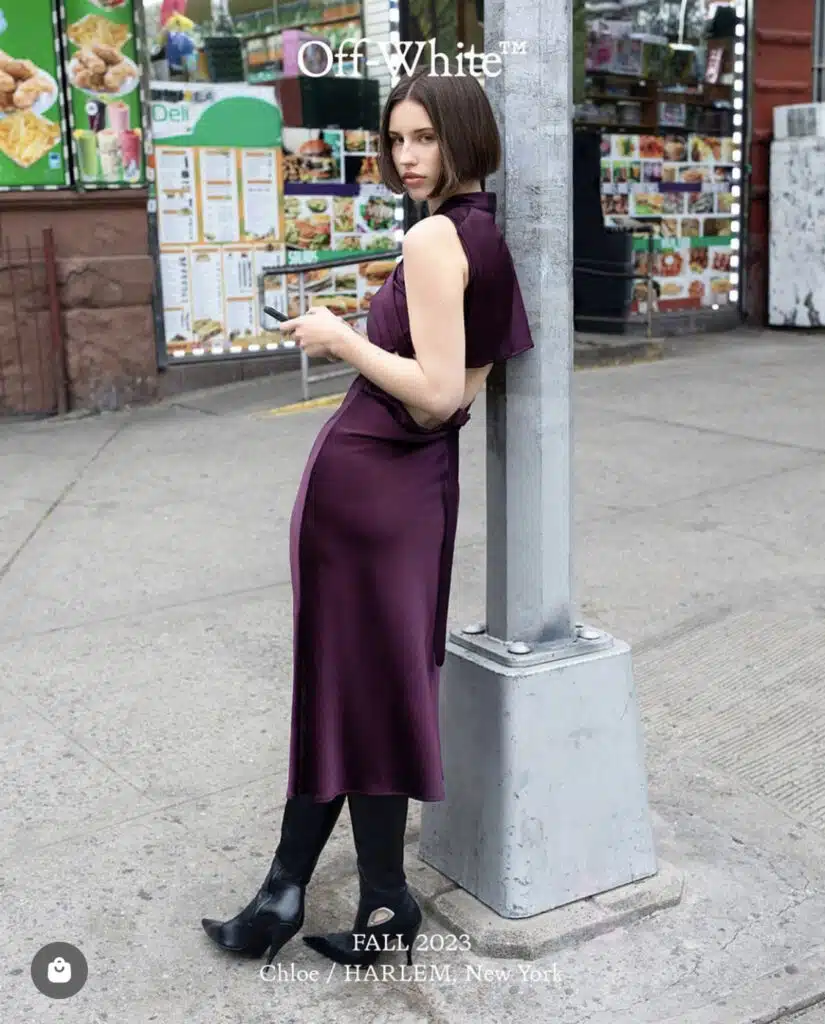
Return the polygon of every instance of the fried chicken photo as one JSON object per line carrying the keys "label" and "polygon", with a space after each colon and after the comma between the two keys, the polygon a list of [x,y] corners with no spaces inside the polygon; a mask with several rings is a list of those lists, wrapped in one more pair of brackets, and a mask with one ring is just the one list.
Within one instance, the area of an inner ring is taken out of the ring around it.
{"label": "fried chicken photo", "polygon": [[120,63],[110,68],[106,73],[103,79],[105,88],[111,92],[116,92],[120,90],[125,83],[127,81],[134,77],[133,73],[129,66],[124,63]]}
{"label": "fried chicken photo", "polygon": [[105,60],[88,48],[83,48],[76,54],[75,59],[80,68],[84,68],[94,75],[101,75],[105,74],[107,67]]}
{"label": "fried chicken photo", "polygon": [[106,65],[112,66],[122,62],[123,58],[122,54],[113,46],[101,43],[91,43],[91,49],[98,58],[105,62]]}
{"label": "fried chicken photo", "polygon": [[74,60],[73,83],[76,87],[97,93],[118,93],[127,82],[138,77],[133,65],[123,57],[122,53],[115,47],[108,44],[94,42],[82,48],[75,54]]}
{"label": "fried chicken photo", "polygon": [[53,87],[50,81],[36,65],[30,60],[14,58],[0,50],[0,112],[7,113],[15,110],[28,111],[36,102],[41,95],[51,93]]}
{"label": "fried chicken photo", "polygon": [[22,110],[29,109],[36,101],[40,95],[51,92],[50,83],[45,79],[36,75],[19,85],[14,93],[13,101],[16,108]]}

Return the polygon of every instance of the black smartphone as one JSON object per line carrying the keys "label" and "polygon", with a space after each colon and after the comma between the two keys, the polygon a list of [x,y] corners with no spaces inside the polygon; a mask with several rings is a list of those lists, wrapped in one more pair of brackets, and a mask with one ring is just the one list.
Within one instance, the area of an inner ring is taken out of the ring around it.
{"label": "black smartphone", "polygon": [[284,322],[290,319],[289,316],[270,306],[264,306],[263,309],[265,313],[280,322]]}

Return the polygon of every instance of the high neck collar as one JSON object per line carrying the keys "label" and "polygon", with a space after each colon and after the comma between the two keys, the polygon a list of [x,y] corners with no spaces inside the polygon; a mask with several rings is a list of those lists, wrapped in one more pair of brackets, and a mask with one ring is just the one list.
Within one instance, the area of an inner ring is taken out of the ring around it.
{"label": "high neck collar", "polygon": [[488,191],[475,191],[477,192],[460,193],[450,196],[441,203],[435,212],[441,213],[448,209],[460,206],[471,206],[488,212],[494,216],[496,209],[496,194]]}

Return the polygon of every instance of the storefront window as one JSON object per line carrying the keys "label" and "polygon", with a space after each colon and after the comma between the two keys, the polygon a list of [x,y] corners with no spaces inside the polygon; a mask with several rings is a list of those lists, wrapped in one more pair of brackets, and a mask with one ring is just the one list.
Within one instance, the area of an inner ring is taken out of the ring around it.
{"label": "storefront window", "polygon": [[413,41],[426,41],[435,38],[437,51],[453,57],[459,52],[458,42],[462,43],[466,52],[473,46],[477,52],[484,52],[482,0],[409,0],[402,7],[401,39]]}
{"label": "storefront window", "polygon": [[720,308],[739,301],[740,220],[744,106],[745,30],[743,5],[697,0],[618,0],[610,2],[585,3],[585,74],[575,111],[577,126],[601,131],[601,204],[607,226],[638,228],[632,244],[636,272],[652,275],[652,281],[636,281],[631,298],[631,312],[640,312],[650,300],[660,312]]}

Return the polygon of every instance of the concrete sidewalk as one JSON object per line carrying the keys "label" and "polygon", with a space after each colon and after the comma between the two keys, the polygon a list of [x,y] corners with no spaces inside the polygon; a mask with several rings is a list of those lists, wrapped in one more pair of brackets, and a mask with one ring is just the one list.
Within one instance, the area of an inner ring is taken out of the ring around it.
{"label": "concrete sidewalk", "polygon": [[[256,964],[219,955],[201,932],[200,916],[234,914],[260,883],[275,846],[285,785],[290,703],[291,615],[287,538],[289,514],[304,460],[329,407],[274,417],[267,411],[294,398],[282,377],[201,393],[155,407],[71,421],[0,426],[0,671],[4,780],[0,827],[0,885],[5,927],[0,1002],[5,1020],[133,1024],[261,1024],[272,1021],[551,1021],[565,1024],[743,1024],[789,1016],[808,1024],[825,1022],[825,515],[824,351],[819,337],[742,335],[690,348],[682,341],[664,361],[576,374],[576,557],[580,617],[631,643],[644,722],[658,857],[684,876],[684,891],[677,907],[530,962],[481,956],[478,951],[421,952],[419,977],[348,978],[295,940],[280,954],[287,976],[264,982]],[[484,414],[480,404],[463,434],[462,507],[451,615],[455,626],[484,617]],[[346,811],[309,890],[307,930],[349,926],[354,908],[354,861]],[[89,981],[78,995],[57,1004],[36,992],[28,971],[36,951],[54,941],[73,942],[89,960]],[[416,839],[420,809],[414,804],[409,839]],[[445,930],[428,919],[427,938]]]}

